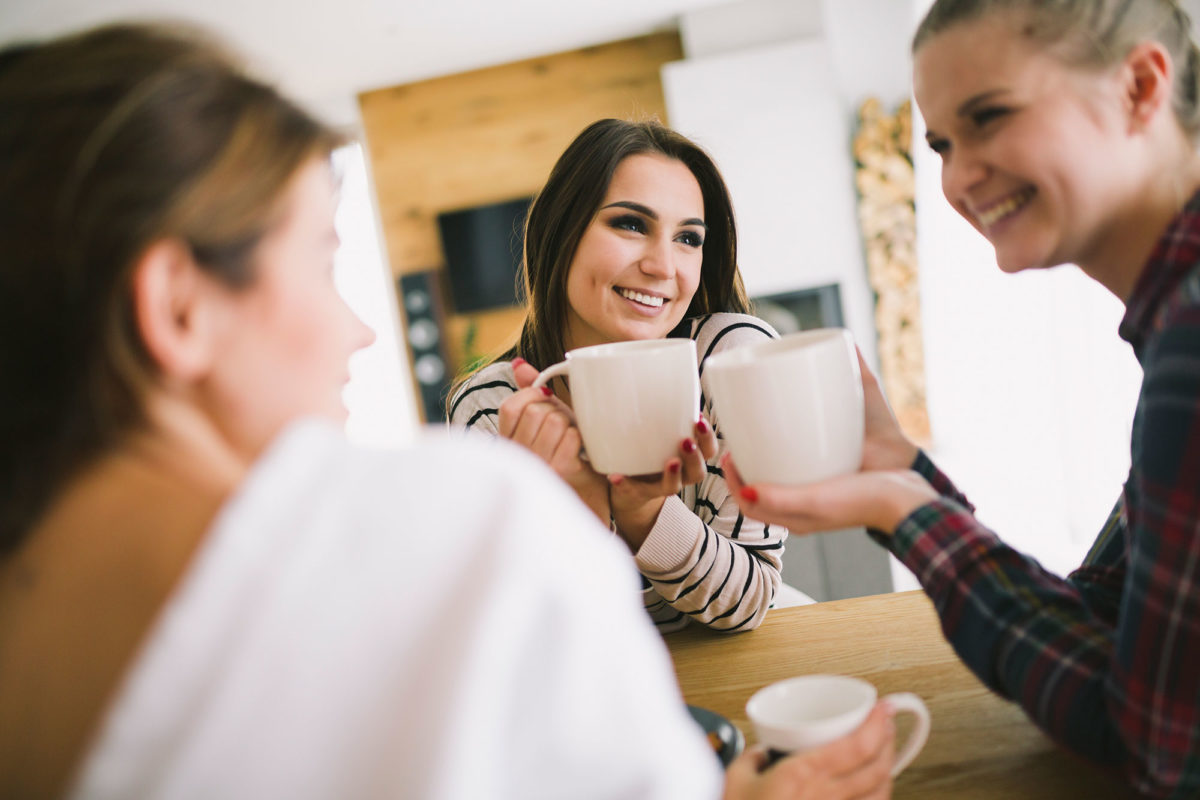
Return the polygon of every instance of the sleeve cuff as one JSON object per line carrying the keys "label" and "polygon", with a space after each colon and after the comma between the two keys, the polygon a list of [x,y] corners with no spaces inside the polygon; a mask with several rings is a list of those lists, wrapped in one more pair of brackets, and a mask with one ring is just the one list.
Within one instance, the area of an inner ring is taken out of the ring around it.
{"label": "sleeve cuff", "polygon": [[923,450],[918,450],[918,454],[910,468],[926,479],[929,483],[940,495],[952,499],[972,513],[976,511],[974,507],[945,474],[937,467]]}
{"label": "sleeve cuff", "polygon": [[636,564],[641,571],[657,575],[680,571],[690,564],[698,539],[704,535],[704,526],[697,516],[689,510],[677,496],[667,497],[652,529],[635,555]]}
{"label": "sleeve cuff", "polygon": [[942,567],[954,569],[951,550],[961,551],[969,538],[985,533],[992,536],[975,518],[971,511],[952,498],[942,497],[916,509],[900,522],[887,544],[892,553],[926,585],[931,573]]}

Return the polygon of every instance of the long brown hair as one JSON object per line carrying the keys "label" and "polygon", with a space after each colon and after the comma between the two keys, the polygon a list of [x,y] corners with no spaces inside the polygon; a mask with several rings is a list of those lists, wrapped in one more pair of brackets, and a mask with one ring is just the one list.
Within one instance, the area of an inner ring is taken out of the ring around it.
{"label": "long brown hair", "polygon": [[70,476],[144,422],[144,390],[157,374],[134,326],[130,280],[133,264],[151,243],[170,236],[189,246],[200,266],[234,289],[252,284],[255,247],[277,218],[281,198],[295,171],[313,157],[327,156],[343,139],[267,86],[246,76],[233,59],[196,31],[158,26],[118,25],[0,51],[0,274],[0,556],[14,551]]}
{"label": "long brown hair", "polygon": [[[526,306],[525,319],[518,343],[496,360],[508,360],[519,356],[541,369],[563,359],[568,303],[566,289],[568,272],[584,232],[599,209],[619,163],[637,154],[658,154],[682,162],[696,178],[702,193],[707,230],[703,248],[700,283],[686,313],[687,317],[716,312],[747,312],[750,307],[737,266],[737,235],[732,205],[726,185],[712,159],[694,142],[658,122],[603,119],[589,125],[571,143],[553,167],[545,185],[532,204],[526,219],[522,277]],[[469,375],[459,380],[449,395],[451,401]]]}

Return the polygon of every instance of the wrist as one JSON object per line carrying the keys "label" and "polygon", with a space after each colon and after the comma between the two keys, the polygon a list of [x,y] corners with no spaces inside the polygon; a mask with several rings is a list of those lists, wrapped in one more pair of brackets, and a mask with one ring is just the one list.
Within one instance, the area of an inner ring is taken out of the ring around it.
{"label": "wrist", "polygon": [[889,536],[893,535],[900,524],[919,508],[937,499],[939,495],[920,474],[907,469],[890,473],[884,473],[885,489],[876,494],[878,502],[876,517],[869,527]]}
{"label": "wrist", "polygon": [[612,510],[612,520],[616,527],[618,533],[626,542],[635,554],[648,537],[657,520],[665,501],[664,497],[657,497],[646,503],[630,508],[619,509],[615,507]]}
{"label": "wrist", "polygon": [[574,487],[578,496],[596,515],[605,525],[611,526],[613,519],[609,496],[606,485],[598,487],[590,486]]}

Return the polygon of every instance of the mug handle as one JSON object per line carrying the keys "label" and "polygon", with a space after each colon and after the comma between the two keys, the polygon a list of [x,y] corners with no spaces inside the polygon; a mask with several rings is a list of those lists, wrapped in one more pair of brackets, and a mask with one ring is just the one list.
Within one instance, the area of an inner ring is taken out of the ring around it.
{"label": "mug handle", "polygon": [[568,369],[568,361],[562,361],[551,366],[540,372],[530,388],[541,388],[553,378],[566,373]]}
{"label": "mug handle", "polygon": [[930,717],[927,707],[917,694],[904,692],[886,695],[883,699],[898,711],[908,711],[916,717],[916,723],[903,747],[897,755],[891,773],[892,777],[899,775],[912,761],[922,749],[930,731]]}

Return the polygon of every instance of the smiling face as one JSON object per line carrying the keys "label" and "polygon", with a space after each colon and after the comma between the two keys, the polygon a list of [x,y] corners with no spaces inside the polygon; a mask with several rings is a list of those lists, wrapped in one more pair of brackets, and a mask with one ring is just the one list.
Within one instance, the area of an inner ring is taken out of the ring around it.
{"label": "smiling face", "polygon": [[684,163],[656,154],[640,154],[627,157],[618,165],[600,207],[583,233],[567,277],[567,310],[566,349],[616,341],[664,338],[682,319],[699,284],[705,234],[703,197],[697,181]]}
{"label": "smiling face", "polygon": [[942,157],[942,186],[949,203],[994,245],[998,263],[1006,273],[1070,262],[1082,265],[1101,254],[1119,230],[1120,206],[1129,202],[1136,179],[1136,159],[1126,150],[1129,119],[1122,111],[1121,85],[1114,72],[1072,67],[1019,34],[1014,17],[995,16],[959,23],[932,37],[917,51],[914,62],[914,93],[927,125],[929,145]]}
{"label": "smiling face", "polygon": [[372,343],[375,334],[353,314],[335,288],[332,269],[339,240],[334,228],[335,188],[327,161],[315,159],[299,170],[286,196],[282,218],[262,240],[255,254],[253,283],[247,288],[224,290],[224,337],[219,359],[204,388],[207,403],[237,449],[254,455],[289,422],[301,416],[316,415],[344,421],[347,415],[341,393],[349,378],[348,363],[351,353]]}

